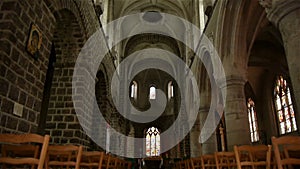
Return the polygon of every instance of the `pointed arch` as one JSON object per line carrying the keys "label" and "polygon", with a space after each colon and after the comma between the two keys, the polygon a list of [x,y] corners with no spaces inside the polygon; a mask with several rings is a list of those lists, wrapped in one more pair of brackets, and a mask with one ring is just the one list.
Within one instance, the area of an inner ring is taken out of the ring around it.
{"label": "pointed arch", "polygon": [[277,77],[275,81],[274,90],[274,99],[275,109],[277,117],[279,128],[279,134],[285,134],[297,131],[297,127],[294,109],[292,98],[292,94],[291,89],[288,82],[287,81],[282,75],[277,76]]}
{"label": "pointed arch", "polygon": [[146,140],[146,156],[159,156],[160,154],[160,132],[158,128],[154,127],[151,127],[147,129],[145,134]]}

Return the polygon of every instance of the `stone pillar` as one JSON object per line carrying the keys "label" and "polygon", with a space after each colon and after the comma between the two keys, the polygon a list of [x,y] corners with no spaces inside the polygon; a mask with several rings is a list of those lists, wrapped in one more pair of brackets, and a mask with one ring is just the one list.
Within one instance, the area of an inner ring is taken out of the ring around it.
{"label": "stone pillar", "polygon": [[[203,156],[205,154],[213,154],[216,150],[217,152],[217,144],[216,135],[214,132],[209,139],[203,143],[202,142],[202,146],[201,148]],[[207,118],[209,110],[209,108],[200,108],[199,114],[200,120],[200,128],[201,132],[206,132],[202,130],[205,122]],[[199,137],[198,135],[198,139],[199,141]]]}
{"label": "stone pillar", "polygon": [[300,70],[299,58],[300,48],[300,0],[269,0],[267,1],[265,0],[260,2],[266,9],[268,19],[279,29],[282,36],[284,46],[288,65],[289,69],[289,72],[292,84],[295,101],[294,105],[296,110],[297,110],[296,117],[298,119],[297,124],[298,130],[300,127],[300,112],[299,114],[300,108],[300,78],[299,74]]}
{"label": "stone pillar", "polygon": [[135,134],[134,127],[132,126],[130,126],[130,130],[128,136],[126,144],[127,148],[126,152],[127,154],[127,156],[134,156],[134,142],[130,141],[134,139],[131,139],[132,137],[134,138]]}
{"label": "stone pillar", "polygon": [[224,112],[225,118],[226,128],[227,142],[227,146],[229,151],[232,151],[234,145],[250,144],[250,138],[249,125],[246,107],[245,100],[246,102],[244,91],[245,80],[243,77],[234,75],[236,76],[227,76],[226,81],[227,79],[227,92],[225,110],[225,114]]}
{"label": "stone pillar", "polygon": [[189,156],[193,157],[197,157],[201,156],[201,144],[199,142],[200,131],[201,127],[200,129],[200,124],[199,117],[197,117],[197,119],[193,127],[190,132],[190,147],[191,155]]}

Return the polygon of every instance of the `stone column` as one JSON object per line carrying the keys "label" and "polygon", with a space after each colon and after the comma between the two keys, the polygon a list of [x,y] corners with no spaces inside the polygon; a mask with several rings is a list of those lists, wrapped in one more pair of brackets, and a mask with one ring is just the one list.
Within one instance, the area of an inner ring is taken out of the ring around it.
{"label": "stone column", "polygon": [[289,69],[289,72],[292,84],[295,101],[294,105],[297,112],[296,114],[297,120],[298,130],[300,127],[300,112],[299,114],[300,108],[300,78],[299,74],[300,70],[299,58],[300,50],[300,0],[264,0],[260,2],[266,9],[268,19],[279,29],[282,36],[286,56]]}
{"label": "stone column", "polygon": [[130,141],[134,139],[129,139],[132,137],[134,138],[135,134],[134,127],[132,126],[130,126],[130,130],[128,136],[126,146],[127,144],[127,155],[130,156],[134,156],[134,150],[135,152],[134,147],[134,142]]}
{"label": "stone column", "polygon": [[[208,140],[203,143],[202,142],[202,146],[201,148],[203,156],[205,154],[213,154],[216,150],[217,152],[217,143],[215,131]],[[208,115],[209,109],[209,107],[205,108],[200,108],[199,114],[200,122],[200,126],[201,132],[206,132],[204,131],[203,131],[203,127]],[[199,140],[199,138],[200,134],[198,137],[198,142]]]}
{"label": "stone column", "polygon": [[227,81],[227,85],[226,86],[227,92],[225,110],[226,135],[227,135],[227,146],[229,151],[232,151],[234,145],[250,144],[250,140],[249,125],[246,107],[245,100],[246,102],[244,91],[245,80],[244,78],[240,76],[235,75],[233,76],[227,76],[226,81]]}
{"label": "stone column", "polygon": [[190,132],[190,149],[191,157],[197,157],[201,156],[201,146],[199,142],[200,130],[200,124],[199,117],[197,117],[197,119],[193,127]]}

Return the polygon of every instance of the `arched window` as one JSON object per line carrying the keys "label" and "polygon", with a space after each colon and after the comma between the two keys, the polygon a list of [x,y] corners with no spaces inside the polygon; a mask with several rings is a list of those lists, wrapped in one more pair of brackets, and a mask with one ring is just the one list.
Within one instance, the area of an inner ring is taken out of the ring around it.
{"label": "arched window", "polygon": [[174,98],[174,90],[173,83],[171,80],[168,84],[168,97],[170,100],[173,96]]}
{"label": "arched window", "polygon": [[151,100],[156,99],[156,89],[153,85],[152,87],[151,85],[149,95],[149,99],[153,99]]}
{"label": "arched window", "polygon": [[159,156],[160,154],[160,133],[158,129],[154,127],[149,128],[146,132],[146,156]]}
{"label": "arched window", "polygon": [[135,98],[136,100],[137,96],[137,86],[138,88],[137,83],[136,81],[133,81],[131,87],[130,96],[131,98]]}
{"label": "arched window", "polygon": [[284,76],[278,76],[276,80],[274,92],[275,106],[279,124],[279,130],[280,134],[284,134],[292,132],[297,130],[296,120],[295,117],[293,105],[291,95],[292,95],[289,86],[287,82],[283,77]]}
{"label": "arched window", "polygon": [[255,103],[254,102],[250,97],[247,102],[248,116],[250,128],[251,140],[251,142],[255,142],[259,141],[258,124],[257,120],[257,116],[255,107]]}

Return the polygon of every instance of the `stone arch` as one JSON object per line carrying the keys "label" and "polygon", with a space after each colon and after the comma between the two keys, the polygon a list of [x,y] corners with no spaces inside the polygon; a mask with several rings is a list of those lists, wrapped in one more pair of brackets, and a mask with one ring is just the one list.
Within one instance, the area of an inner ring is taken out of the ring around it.
{"label": "stone arch", "polygon": [[[159,48],[172,52],[180,57],[183,57],[180,55],[184,52],[180,50],[181,43],[174,39],[174,38],[163,35],[155,34],[145,34],[143,35],[136,35],[130,38],[125,42],[124,43],[124,54],[123,52],[124,57],[125,57],[131,54],[139,49],[144,49],[150,47],[152,47],[151,44],[158,44],[160,45],[155,45],[155,47]],[[144,44],[148,46],[143,46],[140,44]],[[140,45],[141,47],[138,46]]]}
{"label": "stone arch", "polygon": [[[120,14],[120,16],[124,16],[129,14],[131,13],[137,9],[143,9],[145,10],[141,12],[144,12],[148,10],[156,10],[160,11],[164,9],[170,9],[171,6],[171,9],[170,14],[174,14],[181,17],[186,18],[188,18],[187,12],[183,6],[182,2],[178,1],[174,2],[175,1],[166,1],[160,2],[159,6],[160,6],[159,8],[155,7],[157,5],[153,5],[150,3],[146,3],[142,1],[133,1],[133,2],[129,4],[126,6],[124,6]],[[138,11],[140,11],[141,10],[136,10]],[[180,4],[177,4],[178,3]]]}
{"label": "stone arch", "polygon": [[[198,124],[199,130],[193,130],[194,134],[198,134],[196,136],[191,133],[192,138],[191,143],[195,145],[199,144],[199,137],[201,133],[202,132],[206,132],[202,130],[207,119],[209,113],[210,107],[217,107],[214,105],[218,104],[213,96],[217,94],[218,91],[212,90],[215,88],[216,82],[217,79],[214,79],[213,73],[213,64],[211,60],[212,58],[211,53],[209,49],[205,47],[203,47],[200,51],[201,60],[200,65],[198,68],[199,75],[198,73],[199,79],[198,81],[200,85],[199,87],[200,89],[200,108],[198,116]],[[208,154],[217,151],[218,140],[217,139],[217,134],[218,129],[216,129],[216,130],[208,140],[200,145],[197,146],[202,148],[199,152],[195,151],[192,151],[192,152],[194,156],[200,154]]]}
{"label": "stone arch", "polygon": [[210,96],[211,86],[212,85],[211,82],[216,79],[210,79],[209,74],[213,75],[213,67],[210,57],[211,59],[210,53],[206,50],[204,49],[201,55],[202,60],[201,63],[201,64],[198,69],[199,70],[199,74],[198,74],[200,78],[199,77],[200,93],[206,92],[204,93],[208,96]]}
{"label": "stone arch", "polygon": [[[143,50],[149,48],[156,48],[161,49],[167,51],[161,53],[161,56],[159,64],[168,69],[168,71],[177,76],[178,72],[176,70],[176,65],[170,54],[171,53],[179,57],[183,56],[184,52],[180,50],[180,48],[181,44],[172,38],[165,36],[153,34],[146,34],[144,35],[138,35],[134,36],[127,41],[124,48],[124,56],[126,57],[129,55],[139,51],[139,50]],[[142,65],[144,61],[145,60],[141,60],[142,56],[139,52],[136,58],[136,59],[132,60],[131,65],[129,65],[128,74],[131,75],[139,68],[143,67]]]}
{"label": "stone arch", "polygon": [[[250,140],[248,137],[249,127],[245,125],[248,120],[245,102],[244,86],[246,82],[247,76],[248,61],[249,55],[253,41],[259,32],[260,27],[266,23],[265,16],[265,12],[261,6],[260,6],[258,1],[240,1],[236,2],[230,1],[219,1],[218,4],[220,8],[218,15],[218,20],[220,20],[221,25],[216,27],[216,37],[218,38],[215,42],[223,63],[226,73],[227,93],[227,97],[225,110],[226,132],[228,140],[227,145],[229,150],[231,150],[234,144],[248,144]],[[240,125],[240,132],[235,129],[233,124]],[[245,135],[239,141],[237,135]],[[233,118],[232,114],[233,114],[237,117]],[[213,37],[215,33],[212,31]],[[225,12],[222,12],[223,8]]]}
{"label": "stone arch", "polygon": [[[246,65],[247,76],[246,77],[247,81],[245,85],[245,100],[251,96],[253,101],[254,101],[258,119],[258,123],[260,139],[259,143],[269,144],[271,141],[271,137],[277,134],[276,129],[277,129],[277,125],[275,121],[275,117],[273,105],[273,100],[272,96],[274,84],[274,77],[278,74],[284,74],[289,75],[288,65],[281,35],[278,29],[267,19],[265,11],[262,11],[260,17],[255,17],[258,19],[255,19],[249,16],[249,23],[251,22],[256,25],[254,26],[246,32],[248,36],[247,45],[247,55],[242,59],[245,61]],[[266,126],[275,126],[271,128]],[[248,91],[252,91],[252,93]]]}
{"label": "stone arch", "polygon": [[246,99],[249,98],[251,98],[254,102],[256,100],[256,96],[250,83],[248,82],[250,81],[246,82],[245,87],[245,93]]}
{"label": "stone arch", "polygon": [[85,36],[86,38],[90,36],[96,31],[100,28],[100,24],[98,21],[96,13],[93,7],[93,5],[91,1],[86,1],[82,0],[78,1],[70,0],[62,0],[64,1],[58,0],[46,0],[45,2],[54,15],[58,11],[63,10],[61,9],[66,9],[72,12],[75,16],[80,24],[81,29],[86,31]]}
{"label": "stone arch", "polygon": [[[140,25],[135,23],[129,24],[128,25],[127,20],[131,18],[127,18],[123,20],[125,21],[118,22],[118,26],[117,27],[121,30],[117,36],[121,37],[125,35],[130,35],[134,34],[135,35],[122,41],[120,45],[120,55],[124,57],[126,57],[130,54],[135,50],[136,50],[137,46],[145,45],[148,44],[143,48],[152,47],[156,44],[159,44],[160,46],[155,46],[158,48],[163,48],[169,51],[173,52],[180,57],[184,59],[186,50],[187,50],[184,44],[178,40],[177,40],[172,37],[178,37],[178,36],[175,31],[181,32],[185,32],[186,29],[188,29],[184,23],[180,21],[172,24],[176,24],[176,31],[173,27],[175,26],[168,23],[167,23],[163,25],[163,29],[155,30],[158,32],[156,33],[143,33],[144,30],[143,29]],[[135,32],[139,32],[137,35]],[[141,30],[142,32],[142,33],[140,33]],[[126,49],[131,49],[129,50]]]}
{"label": "stone arch", "polygon": [[[229,1],[220,1],[221,11],[225,11],[219,14],[218,20],[220,20],[221,26],[218,26],[216,32],[216,45],[219,50],[220,55],[225,65],[225,69],[229,74],[229,72],[234,73],[234,70],[231,70],[232,66],[236,69],[238,69],[245,72],[247,65],[247,60],[249,56],[249,52],[253,44],[253,38],[255,38],[259,32],[259,28],[266,23],[266,16],[265,12],[262,8],[257,1],[241,1],[237,2]],[[231,22],[233,24],[227,24]]]}
{"label": "stone arch", "polygon": [[53,13],[56,18],[56,26],[54,31],[53,36],[52,42],[55,50],[56,56],[56,61],[54,65],[54,73],[52,82],[51,93],[48,110],[46,126],[46,132],[50,134],[53,142],[62,144],[69,143],[80,144],[85,145],[89,145],[89,140],[87,136],[83,130],[78,122],[74,107],[72,100],[72,80],[73,72],[76,60],[81,48],[84,44],[86,38],[84,30],[82,30],[81,23],[73,12],[65,8],[61,9]]}
{"label": "stone arch", "polygon": [[84,44],[86,38],[85,37],[85,32],[80,25],[82,25],[78,21],[75,15],[70,11],[66,9],[63,9],[55,13],[56,19],[56,28],[54,32],[53,41],[54,44],[56,49],[57,57],[57,64],[62,64],[68,62],[75,63],[77,57],[80,52],[81,48]]}
{"label": "stone arch", "polygon": [[[57,19],[60,15],[57,11],[63,10],[67,10],[73,13],[76,19],[83,34],[84,43],[95,33],[103,33],[100,23],[99,18],[97,18],[97,15],[95,11],[93,1],[85,0],[77,0],[79,1],[73,0],[47,0],[45,1],[50,10]],[[110,57],[105,57],[102,62],[106,65],[110,65],[113,63],[112,56],[108,56]],[[110,66],[112,67],[108,67],[106,72],[110,78],[115,70],[114,66]],[[110,51],[107,55],[111,55]]]}

